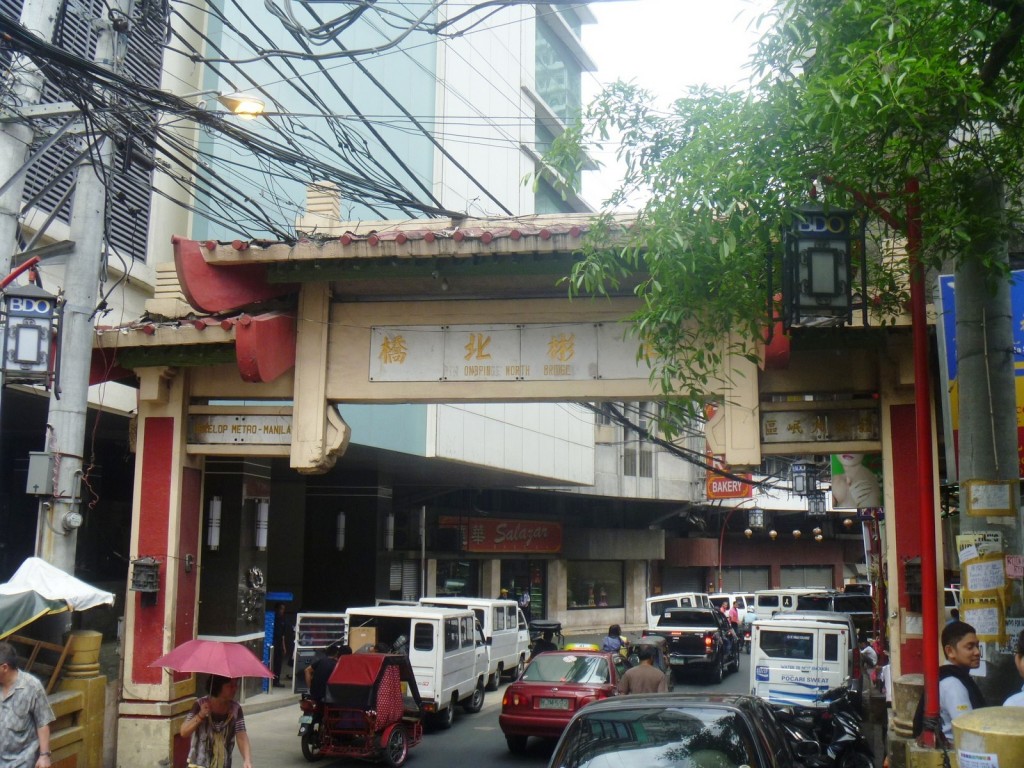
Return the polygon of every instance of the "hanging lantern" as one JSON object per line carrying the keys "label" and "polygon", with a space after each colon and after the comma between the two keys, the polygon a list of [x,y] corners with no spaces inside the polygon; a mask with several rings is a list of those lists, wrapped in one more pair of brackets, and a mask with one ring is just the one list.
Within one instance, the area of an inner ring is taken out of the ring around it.
{"label": "hanging lantern", "polygon": [[748,511],[748,526],[750,529],[763,530],[765,525],[765,511],[760,508],[753,508]]}
{"label": "hanging lantern", "polygon": [[800,496],[806,496],[816,491],[817,487],[817,471],[814,464],[802,462],[795,462],[791,468],[791,485],[793,493]]}

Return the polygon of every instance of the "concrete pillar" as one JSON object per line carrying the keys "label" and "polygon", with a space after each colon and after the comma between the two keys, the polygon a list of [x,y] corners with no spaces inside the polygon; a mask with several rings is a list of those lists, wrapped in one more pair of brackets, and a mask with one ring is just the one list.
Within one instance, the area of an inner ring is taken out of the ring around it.
{"label": "concrete pillar", "polygon": [[501,563],[500,559],[485,560],[481,564],[481,580],[480,587],[482,597],[496,597],[500,594],[501,585],[500,581],[501,575]]}
{"label": "concrete pillar", "polygon": [[117,768],[156,764],[174,754],[174,765],[183,764],[188,744],[177,736],[180,724],[191,705],[195,688],[194,677],[148,666],[152,661],[181,643],[195,637],[197,596],[203,555],[200,547],[202,474],[195,460],[185,451],[189,372],[171,368],[139,368],[140,383],[137,453],[131,540],[131,560],[151,556],[160,562],[159,590],[152,601],[133,591],[127,592],[123,645],[122,701],[119,708]]}

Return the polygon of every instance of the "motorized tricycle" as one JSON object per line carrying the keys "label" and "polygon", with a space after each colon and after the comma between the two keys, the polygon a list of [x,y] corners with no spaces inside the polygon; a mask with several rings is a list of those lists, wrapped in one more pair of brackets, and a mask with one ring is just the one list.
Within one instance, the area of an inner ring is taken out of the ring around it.
{"label": "motorized tricycle", "polygon": [[359,653],[340,657],[328,681],[325,699],[321,703],[308,698],[301,700],[300,734],[302,753],[307,760],[314,761],[322,757],[350,757],[383,762],[396,768],[405,762],[409,748],[419,743],[423,733],[421,703],[413,672],[407,658],[400,654]]}

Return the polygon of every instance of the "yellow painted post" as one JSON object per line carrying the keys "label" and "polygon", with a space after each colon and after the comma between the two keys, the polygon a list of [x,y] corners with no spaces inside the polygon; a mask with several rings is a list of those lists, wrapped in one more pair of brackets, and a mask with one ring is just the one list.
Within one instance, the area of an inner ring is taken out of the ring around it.
{"label": "yellow painted post", "polygon": [[977,709],[953,720],[954,741],[959,761],[961,765],[1024,766],[1024,707],[1010,707],[997,706]]}

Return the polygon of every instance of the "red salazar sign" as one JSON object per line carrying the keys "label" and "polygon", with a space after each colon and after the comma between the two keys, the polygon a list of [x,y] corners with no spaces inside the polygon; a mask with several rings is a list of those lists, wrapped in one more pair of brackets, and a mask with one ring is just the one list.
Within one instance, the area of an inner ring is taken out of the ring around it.
{"label": "red salazar sign", "polygon": [[439,521],[440,528],[459,528],[461,535],[461,547],[464,551],[485,553],[492,552],[542,553],[560,553],[562,543],[562,527],[560,523],[544,521],[482,518],[478,517],[464,518],[453,516],[442,516]]}

